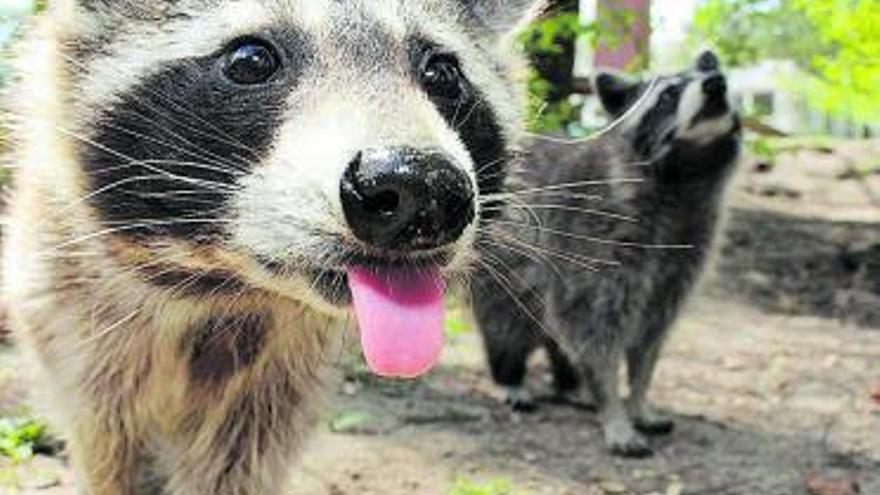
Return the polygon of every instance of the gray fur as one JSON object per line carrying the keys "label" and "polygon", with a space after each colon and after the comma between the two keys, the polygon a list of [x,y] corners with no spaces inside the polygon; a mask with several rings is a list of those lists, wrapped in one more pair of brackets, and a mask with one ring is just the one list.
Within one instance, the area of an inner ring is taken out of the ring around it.
{"label": "gray fur", "polygon": [[[484,266],[474,282],[474,309],[483,334],[494,379],[505,388],[522,387],[527,357],[539,347],[547,345],[559,391],[571,391],[584,378],[596,400],[608,447],[616,454],[639,456],[651,453],[646,439],[636,431],[667,432],[673,423],[656,415],[644,401],[664,339],[712,251],[721,216],[724,190],[736,163],[740,138],[738,119],[725,104],[720,115],[707,99],[700,107],[689,105],[690,90],[716,74],[692,71],[659,79],[641,99],[643,107],[633,109],[604,136],[577,145],[538,141],[532,146],[524,168],[510,187],[510,207],[501,221],[483,238]],[[631,395],[625,403],[619,394],[618,373],[622,361],[627,361]],[[633,102],[648,85],[629,86]],[[708,120],[685,115],[713,115]],[[667,99],[678,94],[672,107]]]}

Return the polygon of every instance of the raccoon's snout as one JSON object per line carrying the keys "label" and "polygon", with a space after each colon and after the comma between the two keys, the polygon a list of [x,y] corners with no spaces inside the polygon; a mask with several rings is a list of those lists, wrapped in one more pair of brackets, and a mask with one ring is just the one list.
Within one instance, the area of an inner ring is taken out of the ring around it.
{"label": "raccoon's snout", "polygon": [[397,251],[430,250],[455,242],[475,217],[475,203],[474,190],[468,175],[444,155],[402,148],[373,150],[361,153],[351,162],[342,179],[341,198],[347,222],[355,236],[372,247]]}
{"label": "raccoon's snout", "polygon": [[711,51],[706,51],[701,54],[698,58],[697,63],[697,70],[704,72],[711,72],[720,70],[720,62],[717,55]]}
{"label": "raccoon's snout", "polygon": [[705,79],[702,84],[704,94],[711,98],[721,98],[726,97],[728,86],[725,77],[720,74],[716,74]]}

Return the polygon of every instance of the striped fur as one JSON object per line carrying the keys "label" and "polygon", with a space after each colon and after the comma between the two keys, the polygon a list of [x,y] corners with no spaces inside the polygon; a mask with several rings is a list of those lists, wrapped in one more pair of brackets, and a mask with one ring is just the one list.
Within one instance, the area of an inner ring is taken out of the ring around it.
{"label": "striped fur", "polygon": [[[66,438],[85,494],[92,495],[269,495],[282,493],[287,468],[314,422],[316,406],[344,331],[347,306],[319,289],[314,272],[337,273],[355,249],[338,201],[339,180],[353,153],[365,147],[395,145],[444,150],[488,194],[521,140],[519,62],[502,34],[527,15],[533,2],[511,2],[512,9],[496,9],[498,1],[409,0],[169,0],[156,2],[60,0],[37,22],[21,47],[20,82],[10,93],[17,139],[12,159],[18,168],[5,243],[3,289],[18,340],[33,359],[43,407]],[[445,108],[428,98],[413,78],[412,48],[417,39],[426,39],[456,56],[471,88],[468,108]],[[265,37],[275,44],[285,65],[278,83],[252,93],[218,80],[219,61],[230,43],[247,36]],[[448,277],[463,272],[472,256],[476,224],[449,250]]]}

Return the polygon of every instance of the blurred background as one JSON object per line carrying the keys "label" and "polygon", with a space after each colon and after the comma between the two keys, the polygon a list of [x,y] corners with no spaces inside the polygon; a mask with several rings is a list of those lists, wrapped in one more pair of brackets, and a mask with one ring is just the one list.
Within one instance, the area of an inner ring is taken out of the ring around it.
{"label": "blurred background", "polygon": [[[531,59],[529,123],[533,132],[573,138],[587,137],[606,123],[593,96],[589,77],[600,67],[643,76],[685,70],[703,49],[713,48],[723,59],[734,99],[746,122],[746,155],[730,200],[729,227],[714,275],[694,299],[671,340],[658,371],[652,399],[677,418],[680,431],[661,442],[655,459],[623,462],[605,456],[591,414],[580,407],[546,407],[534,416],[519,416],[499,408],[468,313],[454,305],[446,328],[451,342],[441,369],[423,382],[402,384],[376,380],[356,364],[349,365],[322,432],[294,477],[299,494],[551,495],[880,494],[880,271],[880,0],[553,0],[547,14],[518,37]],[[71,495],[73,481],[62,447],[26,404],[27,386],[20,378],[21,360],[0,329],[0,494]],[[0,0],[0,87],[13,79],[6,50],[18,28],[44,6],[35,0]],[[549,392],[547,380],[540,378],[530,387]],[[534,366],[547,369],[540,357]]]}

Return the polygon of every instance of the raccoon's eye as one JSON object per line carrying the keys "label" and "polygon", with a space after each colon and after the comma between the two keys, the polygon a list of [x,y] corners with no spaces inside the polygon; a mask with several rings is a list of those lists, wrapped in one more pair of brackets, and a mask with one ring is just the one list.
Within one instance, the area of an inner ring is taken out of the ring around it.
{"label": "raccoon's eye", "polygon": [[431,56],[427,59],[421,72],[421,81],[426,91],[432,96],[453,100],[459,99],[463,92],[462,78],[463,78],[458,60],[454,56],[443,54],[439,54]]}
{"label": "raccoon's eye", "polygon": [[679,88],[675,87],[669,87],[662,92],[660,96],[660,103],[662,104],[669,105],[674,104],[679,96],[680,92]]}
{"label": "raccoon's eye", "polygon": [[275,49],[263,40],[243,40],[235,45],[226,53],[223,69],[224,75],[231,81],[240,85],[256,85],[266,83],[279,69],[281,64],[280,59]]}

